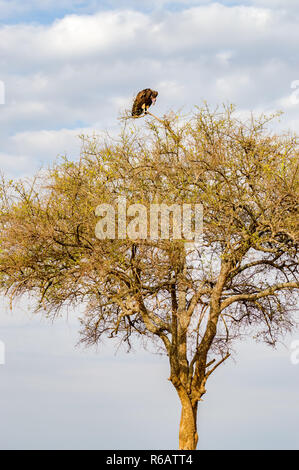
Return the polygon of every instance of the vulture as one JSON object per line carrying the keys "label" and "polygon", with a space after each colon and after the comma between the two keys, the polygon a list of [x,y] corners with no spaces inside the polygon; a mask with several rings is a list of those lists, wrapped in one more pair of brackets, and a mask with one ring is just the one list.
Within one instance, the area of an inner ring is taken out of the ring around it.
{"label": "vulture", "polygon": [[146,88],[138,93],[134,101],[132,109],[132,116],[139,116],[146,113],[149,107],[153,104],[154,104],[158,95],[158,92],[150,89],[151,88]]}

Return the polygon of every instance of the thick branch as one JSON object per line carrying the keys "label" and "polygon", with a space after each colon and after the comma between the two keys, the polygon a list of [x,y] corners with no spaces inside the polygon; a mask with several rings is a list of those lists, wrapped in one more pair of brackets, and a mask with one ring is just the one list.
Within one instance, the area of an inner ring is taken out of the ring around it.
{"label": "thick branch", "polygon": [[230,305],[235,302],[242,301],[254,301],[259,299],[265,297],[272,295],[277,291],[285,289],[288,289],[299,288],[299,282],[285,282],[287,283],[282,283],[271,287],[262,291],[256,293],[250,294],[245,294],[235,295],[227,299],[226,299],[222,302],[220,307],[221,311],[222,311]]}

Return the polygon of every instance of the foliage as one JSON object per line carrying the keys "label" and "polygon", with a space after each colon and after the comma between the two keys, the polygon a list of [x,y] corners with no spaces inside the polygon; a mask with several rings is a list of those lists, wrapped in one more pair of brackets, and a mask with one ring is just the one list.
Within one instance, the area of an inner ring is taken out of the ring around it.
{"label": "foliage", "polygon": [[[250,334],[271,344],[294,325],[294,313],[298,299],[298,249],[299,229],[298,218],[299,166],[298,137],[289,133],[277,135],[268,130],[268,125],[275,116],[252,118],[247,122],[238,120],[233,107],[212,111],[207,106],[197,109],[193,117],[181,118],[173,114],[163,119],[147,118],[143,130],[126,121],[118,140],[82,137],[82,152],[79,160],[75,162],[65,158],[47,171],[37,175],[33,182],[3,182],[1,190],[1,218],[0,289],[14,298],[29,291],[38,300],[37,309],[55,317],[65,305],[75,306],[83,303],[87,307],[82,321],[82,340],[88,344],[96,344],[104,334],[129,344],[134,334],[155,342],[169,357],[172,381],[182,401],[181,448],[196,447],[196,419],[197,403],[205,392],[206,379],[229,355],[233,339]],[[118,196],[126,196],[128,204],[140,203],[148,207],[154,202],[169,204],[202,203],[204,222],[203,242],[200,246],[174,240],[100,240],[95,237],[96,207],[104,202],[115,206]]]}

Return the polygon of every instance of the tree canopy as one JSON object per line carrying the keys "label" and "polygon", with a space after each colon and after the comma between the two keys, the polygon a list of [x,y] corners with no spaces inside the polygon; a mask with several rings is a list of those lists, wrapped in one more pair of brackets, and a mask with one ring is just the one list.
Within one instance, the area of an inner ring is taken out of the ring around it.
{"label": "tree canopy", "polygon": [[[58,315],[65,306],[85,305],[85,313],[81,316],[83,342],[90,345],[98,343],[103,336],[116,337],[130,346],[134,335],[152,342],[169,357],[171,379],[181,401],[180,449],[194,449],[197,444],[197,405],[205,393],[207,378],[229,357],[233,341],[241,336],[253,336],[272,345],[296,324],[295,313],[298,306],[299,174],[299,157],[298,137],[291,133],[274,133],[270,127],[275,115],[239,120],[233,107],[212,111],[205,106],[197,109],[192,116],[182,117],[172,114],[160,120],[148,115],[143,127],[126,119],[118,139],[81,136],[82,148],[80,159],[73,161],[65,157],[30,181],[3,181],[1,191],[0,290],[13,299],[26,293],[31,293],[36,300],[36,309],[49,315]],[[108,204],[116,208],[119,197],[125,197],[128,204],[141,204],[148,209],[154,203],[175,204],[203,204],[203,231],[201,243],[190,243],[183,239],[120,238],[99,240],[94,233],[98,220],[95,209],[101,204]]]}

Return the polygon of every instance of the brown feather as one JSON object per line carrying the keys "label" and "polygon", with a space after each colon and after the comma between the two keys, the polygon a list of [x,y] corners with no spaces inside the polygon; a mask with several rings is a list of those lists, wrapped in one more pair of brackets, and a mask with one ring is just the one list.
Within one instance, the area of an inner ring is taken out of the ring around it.
{"label": "brown feather", "polygon": [[151,90],[150,87],[139,92],[136,97],[133,104],[132,111],[132,116],[140,116],[141,114],[146,112],[153,102],[153,100],[157,97],[158,93],[157,91]]}

